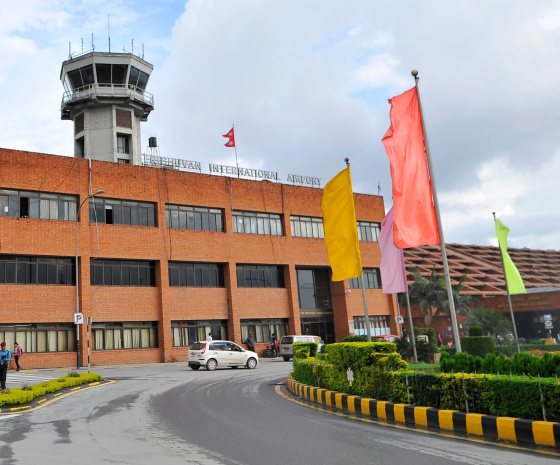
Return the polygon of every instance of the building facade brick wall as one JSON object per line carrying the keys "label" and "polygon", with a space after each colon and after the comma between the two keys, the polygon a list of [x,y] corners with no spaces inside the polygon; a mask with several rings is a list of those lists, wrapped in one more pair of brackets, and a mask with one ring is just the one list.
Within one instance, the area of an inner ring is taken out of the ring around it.
{"label": "building facade brick wall", "polygon": [[[96,350],[91,353],[92,364],[108,364],[179,361],[187,359],[188,347],[173,347],[171,322],[178,320],[227,320],[229,339],[242,344],[241,319],[285,319],[290,333],[301,334],[301,317],[298,294],[297,269],[301,267],[330,269],[323,239],[292,237],[290,223],[291,215],[321,217],[321,189],[142,166],[128,165],[4,149],[0,149],[0,188],[78,195],[80,204],[90,192],[105,191],[99,197],[131,201],[150,202],[156,205],[156,227],[130,226],[89,222],[88,200],[82,207],[77,228],[78,239],[80,311],[95,322],[117,322],[152,321],[158,324],[158,348],[140,349]],[[0,324],[61,322],[72,323],[76,307],[74,286],[22,285],[0,284]],[[76,222],[0,216],[0,255],[43,256],[74,258]],[[90,285],[90,262],[92,258],[127,260],[149,260],[156,263],[156,287],[94,286]],[[225,232],[170,229],[166,227],[166,203],[223,209]],[[168,265],[170,261],[220,263],[224,269],[225,288],[170,287]],[[361,289],[349,291],[346,282],[330,283],[335,338],[348,335],[348,321],[364,314]],[[273,213],[282,215],[284,236],[233,233],[232,210]],[[283,267],[285,288],[237,288],[236,264],[278,265]],[[381,289],[366,289],[369,315],[385,315],[390,322],[392,334],[399,332],[393,319],[397,312],[394,296],[383,294]],[[357,220],[381,223],[384,217],[383,197],[355,193]],[[27,367],[58,366],[75,363],[76,353],[26,353]],[[360,242],[363,266],[378,269],[381,257],[377,242]],[[80,330],[82,364],[87,364],[86,325],[81,325]],[[256,346],[259,351],[265,347],[264,343]]]}

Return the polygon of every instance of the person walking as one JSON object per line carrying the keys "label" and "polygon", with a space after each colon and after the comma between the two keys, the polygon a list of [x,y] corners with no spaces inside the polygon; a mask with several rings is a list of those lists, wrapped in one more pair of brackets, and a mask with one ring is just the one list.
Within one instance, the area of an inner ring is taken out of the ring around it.
{"label": "person walking", "polygon": [[211,341],[213,340],[212,336],[212,332],[210,332],[206,338],[207,341]]}
{"label": "person walking", "polygon": [[277,341],[275,333],[272,333],[270,340],[270,348],[272,352],[272,354],[274,358],[278,357],[278,352]]}
{"label": "person walking", "polygon": [[255,348],[254,347],[254,341],[251,333],[250,332],[246,340],[246,344],[249,350],[254,352]]}
{"label": "person walking", "polygon": [[19,359],[22,357],[23,353],[22,349],[21,348],[18,343],[19,342],[15,342],[14,345],[14,356],[16,367],[16,371],[20,371]]}
{"label": "person walking", "polygon": [[8,366],[11,359],[11,355],[10,351],[6,349],[6,343],[3,341],[0,345],[0,390],[6,390],[6,382]]}

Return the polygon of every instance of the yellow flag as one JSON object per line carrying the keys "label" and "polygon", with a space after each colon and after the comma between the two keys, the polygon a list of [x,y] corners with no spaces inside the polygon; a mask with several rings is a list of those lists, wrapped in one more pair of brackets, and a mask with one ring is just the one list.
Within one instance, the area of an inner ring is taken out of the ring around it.
{"label": "yellow flag", "polygon": [[332,270],[332,281],[340,281],[361,276],[363,274],[359,244],[356,217],[350,171],[350,166],[331,179],[324,188],[321,205],[323,216],[325,241],[330,265]]}
{"label": "yellow flag", "polygon": [[520,274],[518,270],[507,251],[507,237],[510,229],[499,220],[495,218],[495,226],[504,266],[506,282],[509,294],[522,294],[527,292]]}

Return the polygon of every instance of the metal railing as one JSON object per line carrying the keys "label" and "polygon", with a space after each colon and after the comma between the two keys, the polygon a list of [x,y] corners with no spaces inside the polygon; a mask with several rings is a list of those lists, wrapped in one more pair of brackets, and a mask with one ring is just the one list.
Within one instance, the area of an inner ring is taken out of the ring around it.
{"label": "metal railing", "polygon": [[91,84],[63,93],[61,107],[68,103],[75,102],[82,100],[86,100],[95,97],[115,97],[124,98],[129,97],[149,105],[153,106],[154,102],[153,96],[152,94],[133,85],[119,84]]}

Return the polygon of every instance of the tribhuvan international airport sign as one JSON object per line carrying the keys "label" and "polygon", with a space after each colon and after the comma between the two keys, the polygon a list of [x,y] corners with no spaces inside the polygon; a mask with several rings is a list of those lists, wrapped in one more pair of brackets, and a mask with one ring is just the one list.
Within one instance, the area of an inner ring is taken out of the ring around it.
{"label": "tribhuvan international airport sign", "polygon": [[143,165],[148,166],[167,168],[180,169],[196,170],[201,171],[201,163],[197,161],[192,161],[188,160],[157,156],[153,155],[143,154],[142,157],[142,161]]}
{"label": "tribhuvan international airport sign", "polygon": [[277,172],[275,172],[238,167],[223,165],[209,164],[210,173],[216,173],[237,176],[251,177],[252,178],[279,181],[280,179]]}
{"label": "tribhuvan international airport sign", "polygon": [[[265,170],[215,164],[210,163],[209,168],[210,174],[216,174],[230,176],[274,181],[279,182],[281,179],[278,173]],[[146,166],[171,169],[186,170],[194,170],[202,172],[201,162],[160,156],[147,154],[142,154],[142,164]],[[320,178],[291,174],[287,176],[287,182],[297,184],[320,187]]]}

